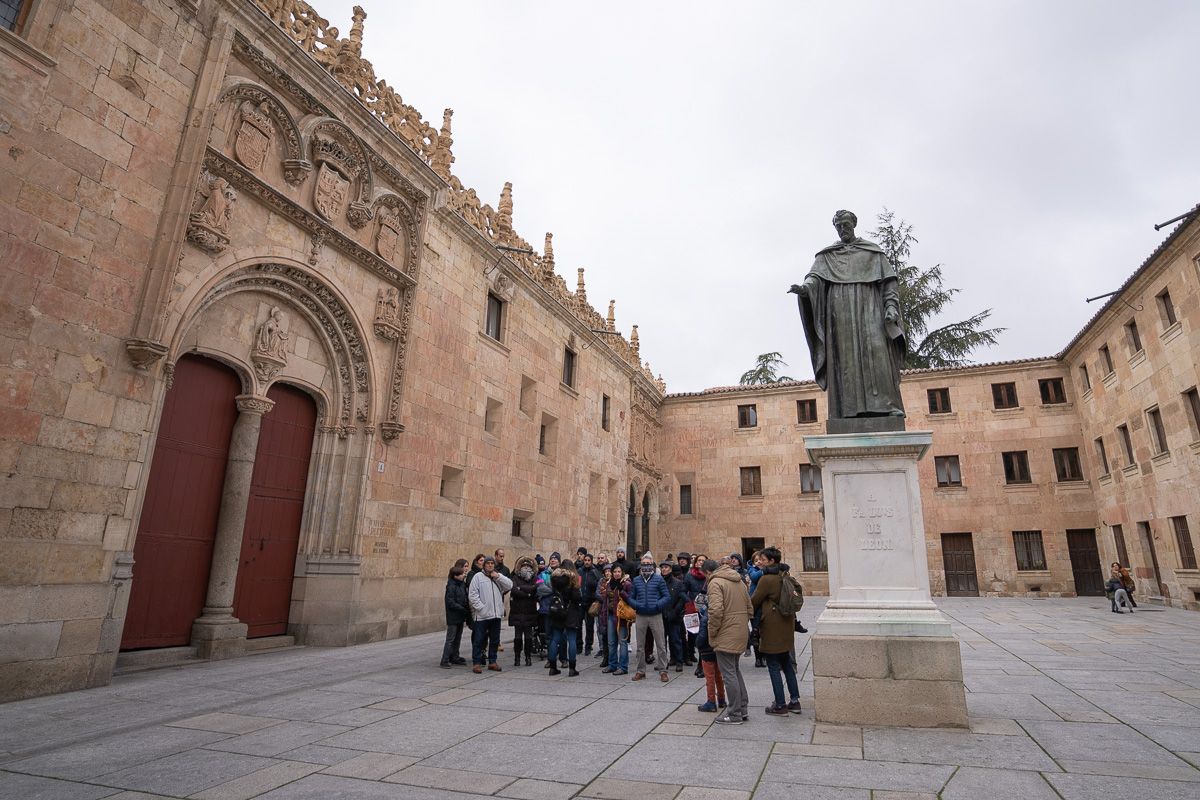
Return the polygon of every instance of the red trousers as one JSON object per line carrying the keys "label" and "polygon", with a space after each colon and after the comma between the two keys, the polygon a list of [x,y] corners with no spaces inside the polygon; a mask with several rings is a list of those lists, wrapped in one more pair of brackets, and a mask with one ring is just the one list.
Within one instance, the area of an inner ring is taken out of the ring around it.
{"label": "red trousers", "polygon": [[702,659],[701,664],[705,678],[708,701],[714,703],[726,701],[724,684],[721,673],[715,661],[703,661]]}

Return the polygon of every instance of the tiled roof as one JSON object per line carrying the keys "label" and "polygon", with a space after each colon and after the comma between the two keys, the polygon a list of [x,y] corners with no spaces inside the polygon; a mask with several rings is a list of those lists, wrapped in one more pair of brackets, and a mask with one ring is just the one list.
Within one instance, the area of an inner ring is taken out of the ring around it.
{"label": "tiled roof", "polygon": [[1088,331],[1096,322],[1113,304],[1122,300],[1121,296],[1129,286],[1143,274],[1149,267],[1179,236],[1184,229],[1192,222],[1200,218],[1200,204],[1196,204],[1188,213],[1175,227],[1163,241],[1107,300],[1057,355],[1061,359]]}

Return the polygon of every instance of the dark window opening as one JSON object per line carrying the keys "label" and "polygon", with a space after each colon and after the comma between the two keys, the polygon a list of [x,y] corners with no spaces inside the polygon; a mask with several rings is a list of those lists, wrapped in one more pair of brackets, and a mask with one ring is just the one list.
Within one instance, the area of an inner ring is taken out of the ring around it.
{"label": "dark window opening", "polygon": [[1181,569],[1197,570],[1197,560],[1186,516],[1178,516],[1170,518],[1175,535],[1180,557]]}
{"label": "dark window opening", "polygon": [[489,292],[487,296],[487,305],[484,331],[486,335],[497,341],[501,341],[503,329],[504,303],[495,295]]}
{"label": "dark window opening", "polygon": [[1150,409],[1146,412],[1151,431],[1152,443],[1154,447],[1155,455],[1164,454],[1168,449],[1168,443],[1162,418],[1161,411],[1156,407]]}
{"label": "dark window opening", "polygon": [[1106,343],[1099,348],[1100,364],[1104,375],[1106,376],[1114,372],[1114,364],[1110,349]]}
{"label": "dark window opening", "polygon": [[820,537],[802,537],[802,546],[803,568],[805,572],[828,572],[828,563],[824,540]]}
{"label": "dark window opening", "polygon": [[1105,445],[1102,437],[1098,437],[1094,440],[1097,457],[1100,463],[1102,475],[1108,475],[1110,471],[1109,463],[1107,457]]}
{"label": "dark window opening", "polygon": [[1057,480],[1061,482],[1082,481],[1083,475],[1077,448],[1057,448],[1052,450],[1056,470]]}
{"label": "dark window opening", "polygon": [[1132,319],[1125,325],[1127,339],[1131,355],[1135,355],[1143,350],[1140,334],[1136,320]]}
{"label": "dark window opening", "polygon": [[1001,409],[1017,408],[1019,405],[1015,383],[1014,382],[992,384],[992,388],[994,408]]}
{"label": "dark window opening", "polygon": [[752,404],[741,405],[737,406],[738,422],[738,428],[753,428],[757,426],[757,420],[756,405]]}
{"label": "dark window opening", "polygon": [[962,480],[959,459],[958,455],[935,457],[935,468],[938,487],[962,486]]}
{"label": "dark window opening", "polygon": [[1013,531],[1013,539],[1017,562],[1017,569],[1021,571],[1041,571],[1046,570],[1046,565],[1041,531]]}
{"label": "dark window opening", "polygon": [[1164,328],[1168,328],[1177,322],[1177,315],[1168,289],[1164,289],[1161,293],[1156,296],[1156,299]]}
{"label": "dark window opening", "polygon": [[740,492],[742,496],[762,496],[761,473],[760,466],[740,467]]}
{"label": "dark window opening", "polygon": [[797,400],[797,420],[798,424],[814,423],[818,422],[816,400],[814,399]]}
{"label": "dark window opening", "polygon": [[576,353],[569,348],[564,348],[564,354],[562,378],[562,382],[569,387],[575,387],[576,371]]}
{"label": "dark window opening", "polygon": [[1065,391],[1062,378],[1039,379],[1039,389],[1041,397],[1041,401],[1043,405],[1062,404],[1066,402]]}
{"label": "dark window opening", "polygon": [[602,429],[606,431],[610,431],[610,397],[607,395],[602,395],[601,412],[601,417]]}
{"label": "dark window opening", "polygon": [[680,515],[693,515],[693,492],[691,484],[681,484],[679,492],[680,507],[679,511]]}
{"label": "dark window opening", "polygon": [[1032,483],[1026,451],[1012,451],[1002,453],[1006,483],[1011,484],[1025,484]]}
{"label": "dark window opening", "polygon": [[951,407],[950,392],[949,388],[937,388],[928,390],[928,405],[930,414],[950,413],[952,409]]}
{"label": "dark window opening", "polygon": [[1134,451],[1128,426],[1123,424],[1117,427],[1124,454],[1126,465],[1132,465],[1136,463]]}

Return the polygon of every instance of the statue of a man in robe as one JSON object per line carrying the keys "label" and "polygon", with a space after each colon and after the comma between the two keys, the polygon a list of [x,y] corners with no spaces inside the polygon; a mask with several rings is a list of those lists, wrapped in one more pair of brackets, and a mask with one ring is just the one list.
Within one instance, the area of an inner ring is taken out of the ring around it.
{"label": "statue of a man in robe", "polygon": [[788,291],[797,294],[800,313],[818,385],[827,392],[828,409],[827,432],[832,433],[878,432],[904,430],[904,413],[899,385],[906,345],[899,304],[898,274],[878,244],[854,236],[857,217],[851,212],[840,209],[832,220],[840,240],[817,253],[811,270],[800,285],[793,285]]}

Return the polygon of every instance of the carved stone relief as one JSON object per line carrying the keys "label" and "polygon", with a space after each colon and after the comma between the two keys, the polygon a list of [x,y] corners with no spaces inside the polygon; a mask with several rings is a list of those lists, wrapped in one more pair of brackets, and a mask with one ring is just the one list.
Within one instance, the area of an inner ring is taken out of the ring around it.
{"label": "carved stone relief", "polygon": [[350,187],[350,181],[335,167],[326,162],[322,162],[318,168],[313,200],[315,211],[328,221],[334,221],[340,216],[347,199]]}
{"label": "carved stone relief", "polygon": [[399,213],[393,208],[383,206],[377,214],[379,223],[376,238],[376,251],[385,261],[394,262],[399,248],[402,259],[404,254],[402,247],[404,235],[402,231]]}
{"label": "carved stone relief", "polygon": [[374,331],[377,336],[386,340],[393,341],[397,339],[401,333],[400,324],[400,309],[399,294],[397,290],[390,287],[386,289],[380,288],[377,293],[376,313],[374,323]]}
{"label": "carved stone relief", "polygon": [[206,252],[217,254],[225,250],[229,244],[228,231],[237,197],[237,193],[223,177],[215,176],[207,170],[201,172],[200,185],[197,195],[198,201],[196,210],[190,214],[187,232],[187,240]]}
{"label": "carved stone relief", "polygon": [[244,100],[239,108],[239,116],[241,120],[234,142],[234,153],[238,160],[251,171],[257,172],[262,169],[270,146],[272,125],[269,115],[269,107],[265,101],[257,106],[249,100]]}

